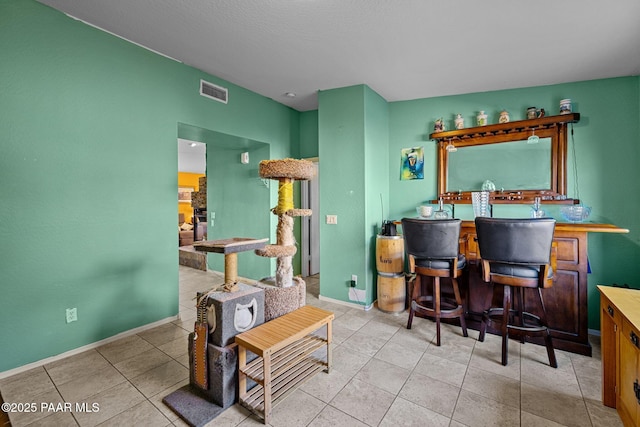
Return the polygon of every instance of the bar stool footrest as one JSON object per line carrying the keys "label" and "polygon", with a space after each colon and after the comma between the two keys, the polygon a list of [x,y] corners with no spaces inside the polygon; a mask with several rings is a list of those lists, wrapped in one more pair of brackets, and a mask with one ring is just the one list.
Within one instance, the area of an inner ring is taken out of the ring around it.
{"label": "bar stool footrest", "polygon": [[[420,296],[411,302],[411,306],[414,311],[422,315],[431,316],[436,317],[436,312],[433,306],[433,297],[429,296]],[[458,304],[455,300],[445,299],[447,298],[441,298],[441,308],[439,317],[444,318],[457,318],[464,314],[464,310],[463,306]],[[430,307],[421,303],[431,303]]]}
{"label": "bar stool footrest", "polygon": [[[540,317],[528,312],[522,312],[523,317],[521,325],[510,323],[507,326],[508,330],[517,334],[521,334],[528,335],[532,334],[543,335],[547,333],[548,327],[542,324]],[[502,320],[504,312],[503,308],[492,308],[484,312],[484,316],[487,326],[497,329],[502,325]],[[519,313],[515,310],[510,310],[510,315],[515,315]]]}

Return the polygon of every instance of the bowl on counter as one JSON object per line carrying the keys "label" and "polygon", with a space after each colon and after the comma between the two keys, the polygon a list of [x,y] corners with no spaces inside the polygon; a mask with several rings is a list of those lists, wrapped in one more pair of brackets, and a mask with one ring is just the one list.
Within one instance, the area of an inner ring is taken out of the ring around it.
{"label": "bowl on counter", "polygon": [[418,215],[422,218],[430,218],[433,212],[433,207],[431,206],[418,206],[416,209]]}
{"label": "bowl on counter", "polygon": [[567,206],[563,206],[560,210],[563,219],[569,222],[581,222],[587,219],[591,212],[591,207],[580,205],[571,205]]}

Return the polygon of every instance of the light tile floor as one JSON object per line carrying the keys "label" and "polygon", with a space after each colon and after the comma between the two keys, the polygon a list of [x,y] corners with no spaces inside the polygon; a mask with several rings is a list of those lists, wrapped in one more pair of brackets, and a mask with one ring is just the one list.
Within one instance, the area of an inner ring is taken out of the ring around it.
{"label": "light tile floor", "polygon": [[[594,337],[594,358],[557,351],[559,369],[549,368],[545,348],[511,341],[509,363],[505,368],[500,363],[500,339],[489,334],[483,343],[477,342],[477,332],[470,330],[468,339],[462,336],[459,328],[443,324],[442,347],[434,345],[435,323],[417,317],[411,330],[406,329],[407,313],[386,314],[373,307],[369,312],[318,300],[318,277],[307,278],[307,303],[333,311],[336,317],[333,329],[333,366],[330,374],[319,373],[275,407],[271,425],[276,426],[551,426],[622,426],[617,413],[601,404],[601,374],[599,341]],[[92,412],[39,411],[10,414],[12,426],[185,426],[184,422],[161,402],[163,397],[188,383],[187,337],[195,320],[194,298],[196,291],[206,290],[223,282],[223,275],[180,266],[180,320],[118,340],[107,345],[1,380],[0,389],[5,402],[37,403],[39,410],[41,402],[85,402],[90,409],[95,402],[100,410]],[[234,405],[209,424],[217,426],[262,425],[261,421],[238,405]]]}

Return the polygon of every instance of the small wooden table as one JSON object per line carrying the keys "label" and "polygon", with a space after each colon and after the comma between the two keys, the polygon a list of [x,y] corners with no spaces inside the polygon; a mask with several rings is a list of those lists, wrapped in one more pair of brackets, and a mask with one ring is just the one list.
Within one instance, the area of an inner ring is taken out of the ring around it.
{"label": "small wooden table", "polygon": [[195,250],[205,252],[221,253],[224,254],[225,266],[225,284],[234,284],[237,280],[237,253],[252,250],[263,248],[268,240],[267,238],[262,239],[242,238],[235,237],[235,238],[198,242],[193,245]]}
{"label": "small wooden table", "polygon": [[[333,313],[322,309],[307,305],[236,336],[235,341],[238,346],[239,378],[239,400],[242,405],[263,418],[265,425],[269,423],[273,406],[295,389],[300,384],[322,370],[329,373],[332,359],[331,352],[332,321],[335,317]],[[326,345],[326,361],[312,354]],[[247,364],[246,350],[255,353],[259,357]],[[247,391],[247,376],[259,384]],[[314,333],[326,325],[326,339]]]}

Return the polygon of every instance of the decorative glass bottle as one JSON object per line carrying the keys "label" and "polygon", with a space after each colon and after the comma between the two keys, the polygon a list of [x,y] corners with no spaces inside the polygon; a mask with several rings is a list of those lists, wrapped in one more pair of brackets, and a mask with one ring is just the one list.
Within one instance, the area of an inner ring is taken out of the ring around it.
{"label": "decorative glass bottle", "polygon": [[449,214],[448,210],[445,209],[443,205],[443,200],[441,196],[439,199],[439,206],[438,210],[435,211],[433,217],[435,219],[447,219],[449,218]]}
{"label": "decorative glass bottle", "polygon": [[545,215],[545,211],[541,209],[541,198],[538,196],[534,198],[534,204],[531,209],[531,215],[530,213],[531,218],[543,218]]}

